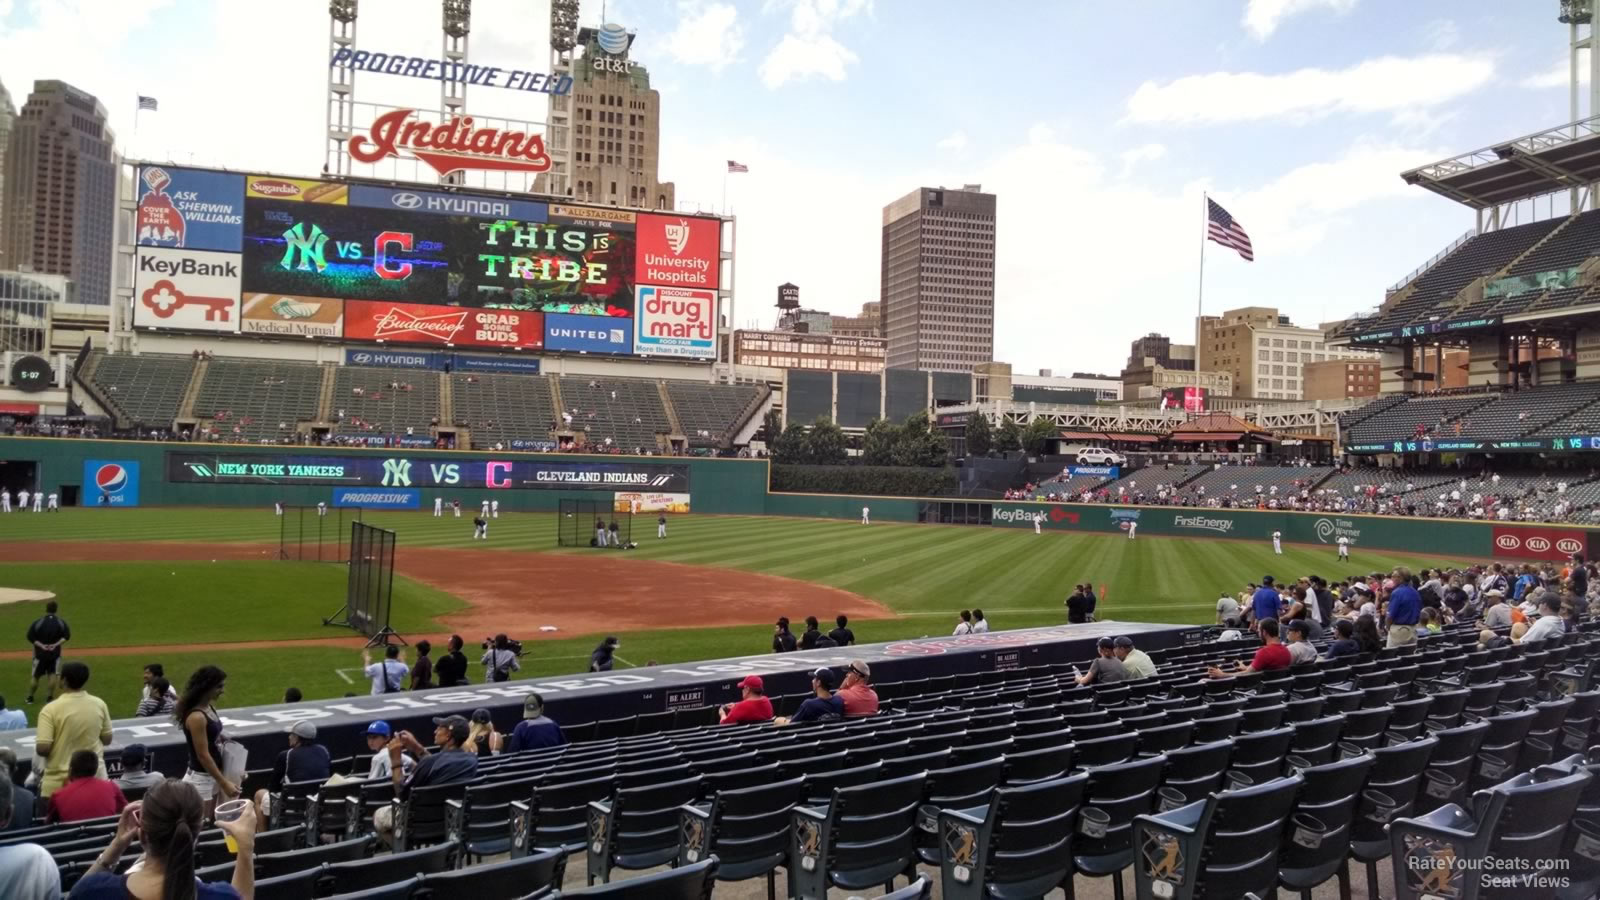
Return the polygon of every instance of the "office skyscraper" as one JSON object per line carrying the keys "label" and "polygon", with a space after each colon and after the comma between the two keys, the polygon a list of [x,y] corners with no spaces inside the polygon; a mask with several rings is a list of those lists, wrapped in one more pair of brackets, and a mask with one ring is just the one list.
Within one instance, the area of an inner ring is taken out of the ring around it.
{"label": "office skyscraper", "polygon": [[880,300],[883,335],[888,341],[888,367],[971,373],[974,365],[993,360],[996,197],[968,184],[960,189],[919,188],[883,208]]}
{"label": "office skyscraper", "polygon": [[[11,131],[16,114],[10,95],[4,84],[0,84],[0,248],[4,247],[4,232],[6,224],[4,216],[5,159]],[[0,258],[3,258],[3,249],[0,249]]]}
{"label": "office skyscraper", "polygon": [[3,204],[0,208],[0,221],[6,223],[0,237],[0,269],[25,269],[40,273],[65,275],[75,281],[79,303],[108,304],[111,296],[118,164],[105,108],[96,98],[59,80],[38,80],[12,127],[4,162]]}

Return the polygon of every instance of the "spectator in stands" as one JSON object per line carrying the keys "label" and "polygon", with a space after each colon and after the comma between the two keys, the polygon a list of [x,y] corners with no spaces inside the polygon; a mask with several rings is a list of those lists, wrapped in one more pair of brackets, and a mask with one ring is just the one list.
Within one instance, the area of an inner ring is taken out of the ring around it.
{"label": "spectator in stands", "polygon": [[162,773],[148,770],[150,759],[147,746],[142,743],[132,743],[122,749],[122,771],[115,783],[125,793],[129,791],[143,791],[166,779]]}
{"label": "spectator in stands", "polygon": [[1439,610],[1434,607],[1423,606],[1419,618],[1419,630],[1431,635],[1436,635],[1442,632],[1443,627]]}
{"label": "spectator in stands", "polygon": [[591,655],[589,672],[602,672],[613,671],[615,654],[620,645],[618,638],[614,636],[607,636],[595,649]]}
{"label": "spectator in stands", "polygon": [[793,717],[776,719],[776,724],[799,723],[840,718],[843,714],[843,699],[834,693],[835,679],[834,673],[829,668],[819,668],[813,673],[812,688],[815,696],[804,701]]}
{"label": "spectator in stands", "polygon": [[466,677],[468,662],[462,650],[464,643],[460,635],[452,635],[447,642],[447,652],[438,662],[435,669],[440,687],[454,687],[470,684]]}
{"label": "spectator in stands", "polygon": [[790,620],[786,617],[781,617],[776,621],[772,647],[772,651],[776,653],[791,652],[797,650],[797,642],[790,630]]}
{"label": "spectator in stands", "polygon": [[[4,815],[0,813],[0,838],[5,838],[6,832],[26,829],[33,826],[37,799],[34,793],[21,785],[13,783],[9,780],[17,765],[17,757],[15,751],[9,747],[0,747],[0,773],[6,780],[0,783],[0,804],[4,801],[4,793],[9,789],[11,805],[11,817],[8,825]],[[3,872],[0,872],[0,897],[7,896],[3,890],[4,885]],[[0,854],[0,869],[4,868],[4,857]]]}
{"label": "spectator in stands", "polygon": [[1259,625],[1268,620],[1278,620],[1281,608],[1281,598],[1275,585],[1273,576],[1269,575],[1263,577],[1261,585],[1252,596],[1251,607],[1253,622],[1252,630],[1259,630]]}
{"label": "spectator in stands", "polygon": [[73,753],[69,765],[69,781],[52,793],[47,802],[45,819],[47,823],[71,822],[117,815],[127,803],[126,798],[117,786],[100,774],[103,770],[100,758],[93,750],[80,750]]}
{"label": "spectator in stands", "polygon": [[567,741],[558,723],[546,716],[542,696],[537,693],[530,693],[524,699],[524,718],[513,729],[506,752],[511,753],[563,746]]}
{"label": "spectator in stands", "polygon": [[503,682],[509,680],[512,673],[521,670],[517,652],[512,647],[507,634],[499,633],[493,639],[492,646],[488,647],[479,662],[485,667],[485,682]]}
{"label": "spectator in stands", "polygon": [[[408,731],[402,731],[389,742],[388,751],[390,758],[391,778],[398,799],[407,800],[415,788],[468,781],[477,776],[478,768],[478,755],[465,751],[463,746],[470,734],[470,722],[462,716],[454,715],[446,717],[434,717],[434,743],[441,748],[439,753],[432,754]],[[373,821],[375,829],[385,845],[392,845],[394,828],[393,807],[385,806],[375,812]],[[407,752],[419,761],[409,775],[405,775],[402,757]]]}
{"label": "spectator in stands", "polygon": [[1089,621],[1094,621],[1098,601],[1092,583],[1085,583],[1083,587],[1087,604]]}
{"label": "spectator in stands", "polygon": [[1511,645],[1510,638],[1500,635],[1489,629],[1480,630],[1478,638],[1478,650],[1490,650]]}
{"label": "spectator in stands", "polygon": [[865,661],[857,659],[850,662],[842,684],[838,692],[845,717],[852,718],[876,715],[879,709],[879,697],[870,685],[871,669]]}
{"label": "spectator in stands", "polygon": [[1560,600],[1552,592],[1547,592],[1539,601],[1539,615],[1518,642],[1541,641],[1557,637],[1565,633],[1566,628],[1560,614]]}
{"label": "spectator in stands", "polygon": [[1376,653],[1384,647],[1378,630],[1376,616],[1370,613],[1363,613],[1356,618],[1354,625],[1354,637],[1357,642],[1362,653]]}
{"label": "spectator in stands", "polygon": [[362,654],[363,673],[371,682],[370,694],[375,695],[402,691],[406,683],[409,667],[400,657],[400,648],[398,644],[385,644],[384,659],[376,664],[372,662],[370,649],[363,647]]}
{"label": "spectator in stands", "polygon": [[1416,644],[1417,628],[1420,620],[1421,598],[1414,584],[1414,579],[1407,567],[1395,567],[1391,575],[1395,585],[1389,596],[1388,616],[1389,625],[1387,647],[1392,648]]}
{"label": "spectator in stands", "polygon": [[1115,683],[1131,679],[1133,677],[1115,654],[1115,642],[1110,637],[1101,637],[1097,644],[1098,657],[1089,666],[1088,670],[1077,677],[1076,682],[1079,686],[1097,683]]}
{"label": "spectator in stands", "polygon": [[810,650],[816,648],[818,640],[821,636],[819,629],[818,621],[815,616],[807,616],[805,620],[806,628],[799,640],[799,650]]}
{"label": "spectator in stands", "polygon": [[1258,632],[1262,638],[1263,644],[1249,664],[1240,662],[1234,670],[1224,670],[1215,666],[1207,668],[1209,677],[1225,677],[1249,671],[1264,671],[1288,668],[1291,664],[1291,656],[1288,650],[1279,639],[1279,623],[1274,617],[1258,622]]}
{"label": "spectator in stands", "polygon": [[1224,625],[1231,619],[1237,619],[1240,611],[1240,604],[1224,590],[1216,602],[1216,621],[1218,625]]}
{"label": "spectator in stands", "polygon": [[958,622],[952,636],[964,636],[972,633],[972,615],[970,610],[962,609],[958,615]]}
{"label": "spectator in stands", "polygon": [[1223,622],[1223,629],[1218,635],[1218,641],[1232,641],[1241,640],[1243,636],[1243,624],[1238,618],[1229,618]]}
{"label": "spectator in stands", "polygon": [[4,697],[0,695],[0,731],[27,729],[28,725],[26,714],[23,710],[7,709]]}
{"label": "spectator in stands", "polygon": [[288,748],[278,754],[271,774],[268,788],[258,790],[252,798],[262,821],[271,821],[272,791],[281,792],[285,784],[292,782],[315,781],[319,783],[327,780],[331,775],[331,757],[325,746],[316,742],[317,727],[309,721],[302,720],[294,723],[286,728]]}
{"label": "spectator in stands", "polygon": [[839,648],[849,646],[854,643],[855,637],[852,630],[848,628],[848,616],[841,614],[836,617],[836,628],[829,632],[829,636]]}
{"label": "spectator in stands", "polygon": [[748,675],[738,685],[743,698],[735,703],[723,705],[719,711],[721,724],[732,724],[769,721],[773,719],[773,712],[770,700],[764,694],[764,683],[759,675]]}
{"label": "spectator in stands", "polygon": [[1335,621],[1333,627],[1335,638],[1329,645],[1326,654],[1329,659],[1358,655],[1361,651],[1360,643],[1355,639],[1355,624],[1349,619],[1342,618]]}
{"label": "spectator in stands", "polygon": [[1315,647],[1309,642],[1309,627],[1312,623],[1302,617],[1289,622],[1287,626],[1288,643],[1286,645],[1290,655],[1291,665],[1301,665],[1315,663],[1319,657]]}
{"label": "spectator in stands", "polygon": [[47,798],[67,782],[71,758],[79,751],[90,751],[96,759],[97,773],[103,777],[105,770],[102,758],[103,746],[111,744],[112,732],[108,709],[101,699],[84,690],[90,674],[89,666],[81,662],[73,661],[61,666],[62,696],[42,707],[38,718],[34,753],[46,760],[39,796]]}
{"label": "spectator in stands", "polygon": [[[194,877],[196,837],[202,828],[203,803],[193,786],[169,780],[150,789],[141,804],[131,804],[122,814],[114,839],[73,889],[72,896],[94,900],[122,900],[126,898],[194,898],[206,900],[254,896],[254,847],[256,820],[253,809],[247,807],[239,819],[220,825],[233,838],[238,848],[231,885],[199,881]],[[125,848],[137,840],[145,851],[140,862],[124,875],[114,874]]]}
{"label": "spectator in stands", "polygon": [[1089,622],[1093,607],[1086,594],[1084,585],[1075,585],[1075,591],[1067,598],[1066,603],[1069,624],[1085,624]]}
{"label": "spectator in stands", "polygon": [[188,752],[188,768],[182,781],[195,788],[204,802],[208,815],[219,799],[229,799],[238,795],[239,788],[226,778],[222,770],[223,760],[220,747],[222,727],[220,717],[215,708],[215,702],[225,691],[226,672],[215,666],[203,666],[192,674],[174,712],[174,718],[184,730]]}
{"label": "spectator in stands", "polygon": [[1574,553],[1570,558],[1572,563],[1570,576],[1573,593],[1580,597],[1585,597],[1588,592],[1589,581],[1584,556],[1580,553]]}
{"label": "spectator in stands", "polygon": [[469,752],[475,753],[481,759],[499,752],[503,745],[503,737],[494,727],[491,713],[485,707],[473,710],[469,720],[469,735],[462,747]]}
{"label": "spectator in stands", "polygon": [[432,688],[433,665],[429,655],[431,651],[431,643],[426,639],[416,642],[417,658],[410,671],[410,689],[414,691]]}
{"label": "spectator in stands", "polygon": [[1153,677],[1157,674],[1155,664],[1148,654],[1136,648],[1132,639],[1127,636],[1119,636],[1114,641],[1114,654],[1127,670],[1131,678],[1135,679]]}
{"label": "spectator in stands", "polygon": [[[391,758],[386,749],[392,735],[391,727],[385,720],[371,722],[365,732],[366,741],[369,751],[373,754],[369,766],[368,779],[389,779],[391,775]],[[402,753],[400,758],[404,773],[408,775],[416,761],[408,754]]]}
{"label": "spectator in stands", "polygon": [[1483,622],[1486,628],[1499,629],[1509,628],[1512,623],[1512,617],[1510,607],[1504,603],[1504,595],[1503,591],[1493,589],[1483,592],[1485,607],[1483,614]]}
{"label": "spectator in stands", "polygon": [[[141,690],[141,702],[151,697],[154,692],[153,686],[156,679],[165,679],[164,666],[160,663],[150,663],[144,667],[142,676],[143,682]],[[176,689],[167,681],[167,693],[175,705],[178,697]]]}
{"label": "spectator in stands", "polygon": [[303,698],[302,692],[296,687],[290,687],[286,689],[282,702],[285,704],[291,704],[301,702]]}
{"label": "spectator in stands", "polygon": [[[57,900],[60,896],[60,871],[49,851],[35,843],[12,843],[0,846],[0,897],[13,898],[20,900]],[[0,834],[32,825],[31,796],[29,809],[25,810],[13,805],[16,794],[11,778],[11,765],[0,769]]]}
{"label": "spectator in stands", "polygon": [[974,607],[973,611],[972,634],[981,634],[989,632],[989,626],[981,608]]}
{"label": "spectator in stands", "polygon": [[171,715],[175,709],[177,700],[176,693],[166,678],[157,676],[147,685],[145,695],[138,705],[135,713],[136,717],[163,717]]}

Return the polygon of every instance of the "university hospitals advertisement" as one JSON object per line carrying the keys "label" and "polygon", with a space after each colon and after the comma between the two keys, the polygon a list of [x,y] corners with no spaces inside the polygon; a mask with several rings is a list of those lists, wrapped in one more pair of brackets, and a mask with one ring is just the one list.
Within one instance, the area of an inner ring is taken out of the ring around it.
{"label": "university hospitals advertisement", "polygon": [[139,196],[135,224],[138,246],[148,246],[238,252],[241,246],[244,209],[244,175],[238,174],[145,165],[139,171]]}
{"label": "university hospitals advertisement", "polygon": [[240,254],[152,247],[141,247],[136,250],[133,324],[138,327],[184,329],[231,333],[239,331],[240,281]]}
{"label": "university hospitals advertisement", "polygon": [[637,288],[635,350],[639,355],[708,359],[716,358],[716,293],[711,290],[671,287],[641,286]]}
{"label": "university hospitals advertisement", "polygon": [[616,492],[614,496],[613,512],[627,512],[650,513],[654,512],[679,513],[688,513],[690,509],[690,495],[686,493],[628,492]]}
{"label": "university hospitals advertisement", "polygon": [[243,315],[241,329],[243,333],[273,336],[320,338],[341,338],[343,332],[344,302],[338,299],[276,294],[246,294],[243,299]]}
{"label": "university hospitals advertisement", "polygon": [[633,348],[633,320],[602,317],[547,313],[545,317],[545,333],[544,346],[547,351],[570,351],[587,353],[630,354]]}
{"label": "university hospitals advertisement", "polygon": [[83,464],[83,485],[80,495],[80,504],[85,506],[130,507],[139,506],[140,464],[136,461],[87,459]]}
{"label": "university hospitals advertisement", "polygon": [[721,220],[688,216],[645,214],[638,215],[637,236],[639,252],[636,276],[639,283],[716,289],[718,285],[721,236]]}
{"label": "university hospitals advertisement", "polygon": [[346,340],[379,341],[391,343],[534,349],[543,348],[544,323],[542,313],[496,309],[472,309],[414,304],[351,300],[345,302],[344,336]]}

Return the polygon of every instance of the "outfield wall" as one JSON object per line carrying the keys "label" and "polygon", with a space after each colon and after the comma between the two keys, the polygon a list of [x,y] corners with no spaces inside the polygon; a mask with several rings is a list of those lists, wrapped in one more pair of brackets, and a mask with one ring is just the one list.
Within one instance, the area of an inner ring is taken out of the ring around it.
{"label": "outfield wall", "polygon": [[[862,507],[870,507],[873,522],[916,522],[924,500],[902,498],[768,492],[768,466],[765,460],[475,452],[404,448],[317,448],[21,438],[0,438],[0,461],[34,462],[46,490],[75,486],[79,505],[133,505],[258,506],[377,501],[409,502],[384,508],[427,508],[439,496],[474,510],[482,500],[497,500],[506,511],[554,510],[566,498],[598,499],[619,491],[655,492],[667,498],[688,495],[691,512],[860,520]],[[1277,531],[1289,543],[1333,546],[1344,536],[1353,547],[1475,559],[1565,560],[1575,551],[1600,556],[1600,530],[1569,526],[1272,511],[1007,501],[940,501],[986,506],[993,527],[1032,528],[1034,515],[1043,513],[1042,527],[1054,531],[1124,533],[1136,522],[1138,535],[1266,541]]]}

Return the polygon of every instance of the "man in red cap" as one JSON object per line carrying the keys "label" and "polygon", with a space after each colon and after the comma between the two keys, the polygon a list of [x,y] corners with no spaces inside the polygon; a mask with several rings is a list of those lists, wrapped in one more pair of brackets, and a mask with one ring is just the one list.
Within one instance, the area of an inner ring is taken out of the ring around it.
{"label": "man in red cap", "polygon": [[773,709],[770,701],[764,694],[764,684],[760,676],[748,675],[738,685],[742,693],[742,699],[736,703],[724,705],[720,710],[722,724],[731,724],[751,722],[765,722],[773,719]]}

